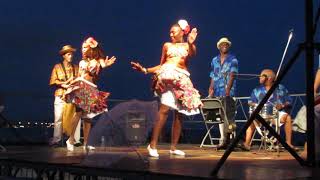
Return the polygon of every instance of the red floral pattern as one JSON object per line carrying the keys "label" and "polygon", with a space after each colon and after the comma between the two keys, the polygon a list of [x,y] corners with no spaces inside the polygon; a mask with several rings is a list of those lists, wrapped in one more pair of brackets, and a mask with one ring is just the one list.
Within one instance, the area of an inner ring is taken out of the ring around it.
{"label": "red floral pattern", "polygon": [[198,91],[194,88],[189,76],[190,75],[181,71],[185,71],[175,67],[164,65],[163,65],[157,73],[158,75],[158,80],[155,87],[156,92],[159,94],[163,93],[169,89],[171,89],[181,106],[182,107],[188,111],[196,110],[197,109],[202,106],[202,103],[200,99],[200,95]]}
{"label": "red floral pattern", "polygon": [[111,93],[100,91],[94,87],[82,82],[78,82],[77,86],[79,87],[70,93],[66,95],[66,101],[74,103],[77,107],[82,109],[85,113],[96,113],[98,114],[104,112],[107,108],[107,98],[110,94]]}

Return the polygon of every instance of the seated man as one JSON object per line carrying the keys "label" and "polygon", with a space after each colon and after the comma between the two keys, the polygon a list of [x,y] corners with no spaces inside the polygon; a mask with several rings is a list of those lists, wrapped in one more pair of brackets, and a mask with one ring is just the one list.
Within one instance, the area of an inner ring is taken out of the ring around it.
{"label": "seated man", "polygon": [[[292,136],[292,121],[291,117],[288,113],[288,109],[291,105],[291,99],[286,88],[283,85],[279,84],[279,86],[278,86],[270,97],[266,104],[272,104],[279,112],[280,123],[284,124],[285,134],[286,138],[286,142],[290,147],[294,148],[294,147],[291,142]],[[275,75],[273,71],[269,69],[266,69],[261,72],[260,78],[259,80],[260,86],[254,89],[249,100],[248,101],[249,106],[255,106],[260,103],[260,102],[264,97],[269,89],[271,88],[274,83],[275,77]],[[254,123],[252,123],[247,130],[246,133],[245,141],[243,145],[243,149],[249,151],[250,149],[250,144],[255,127]],[[272,123],[274,123],[275,125],[274,119]]]}

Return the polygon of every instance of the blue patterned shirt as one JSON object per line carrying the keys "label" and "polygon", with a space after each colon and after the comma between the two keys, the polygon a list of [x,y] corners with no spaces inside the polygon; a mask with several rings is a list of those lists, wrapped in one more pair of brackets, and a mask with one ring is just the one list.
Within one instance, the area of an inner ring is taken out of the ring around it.
{"label": "blue patterned shirt", "polygon": [[[238,73],[238,61],[235,56],[228,54],[222,65],[221,64],[221,60],[220,55],[217,56],[212,59],[210,76],[212,79],[214,83],[214,96],[220,97],[222,96],[226,96],[226,86],[228,83],[230,79],[230,74],[231,72],[236,73]],[[230,96],[235,96],[236,82],[236,80],[234,79],[232,88],[231,88],[230,92]]]}
{"label": "blue patterned shirt", "polygon": [[[291,104],[292,102],[292,98],[289,96],[288,91],[283,85],[279,84],[278,86],[270,97],[267,103],[270,104],[276,105],[277,104],[284,104],[286,103]],[[250,98],[248,101],[248,103],[258,103],[263,99],[267,92],[267,91],[265,87],[266,86],[260,85],[252,91]]]}

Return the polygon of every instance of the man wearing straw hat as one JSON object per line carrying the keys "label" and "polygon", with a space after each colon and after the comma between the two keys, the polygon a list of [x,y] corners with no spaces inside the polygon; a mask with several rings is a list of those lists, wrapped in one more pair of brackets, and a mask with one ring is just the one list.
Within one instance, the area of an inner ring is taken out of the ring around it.
{"label": "man wearing straw hat", "polygon": [[[52,147],[60,144],[59,143],[62,139],[63,130],[62,123],[63,116],[65,112],[66,108],[66,104],[62,97],[66,90],[67,86],[73,79],[77,77],[78,73],[78,65],[72,64],[73,54],[77,50],[70,45],[66,45],[58,52],[62,57],[62,62],[55,65],[52,71],[50,80],[49,85],[55,87],[55,91],[54,96],[55,94],[54,107],[54,133],[53,137],[49,143]],[[80,124],[79,122],[76,138],[77,141],[80,142]]]}
{"label": "man wearing straw hat", "polygon": [[220,144],[217,149],[225,149],[229,143],[230,133],[231,135],[235,128],[234,118],[235,114],[235,103],[233,98],[235,95],[235,89],[236,85],[235,76],[238,72],[238,62],[237,58],[229,53],[230,48],[232,43],[230,42],[228,38],[224,37],[217,42],[217,47],[220,53],[220,54],[213,58],[211,64],[211,68],[210,77],[211,79],[209,89],[208,91],[209,95],[208,97],[218,97],[222,99],[226,111],[228,122],[224,120],[225,124],[219,124],[220,134],[221,135]]}

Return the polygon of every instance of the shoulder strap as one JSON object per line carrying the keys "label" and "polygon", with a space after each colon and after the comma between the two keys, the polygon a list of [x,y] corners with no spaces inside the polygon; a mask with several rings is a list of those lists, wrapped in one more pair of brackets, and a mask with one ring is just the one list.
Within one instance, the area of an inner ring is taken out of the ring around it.
{"label": "shoulder strap", "polygon": [[66,70],[63,63],[60,63],[62,67],[65,77],[65,80],[68,80]]}
{"label": "shoulder strap", "polygon": [[75,69],[76,69],[74,64],[70,64],[72,65],[73,77],[75,77]]}

